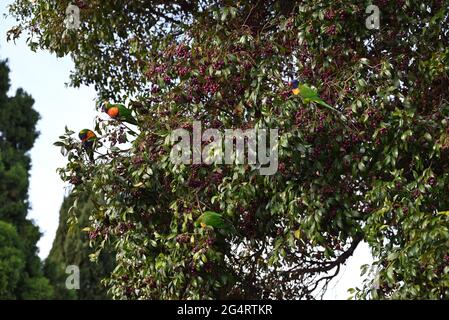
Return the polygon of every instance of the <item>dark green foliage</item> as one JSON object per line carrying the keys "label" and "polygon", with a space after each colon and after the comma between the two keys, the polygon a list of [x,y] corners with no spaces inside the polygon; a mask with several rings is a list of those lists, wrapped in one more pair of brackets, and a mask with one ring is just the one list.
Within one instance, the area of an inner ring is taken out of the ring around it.
{"label": "dark green foliage", "polygon": [[[80,203],[78,206],[78,223],[69,228],[67,222],[69,218],[69,209],[73,206],[74,197],[69,196],[64,201],[60,211],[60,220],[59,225],[53,245],[49,255],[45,262],[45,273],[55,288],[55,299],[104,299],[108,298],[105,287],[99,282],[104,278],[110,274],[114,266],[114,256],[106,251],[101,253],[97,262],[91,262],[88,255],[92,253],[93,249],[89,247],[89,234],[81,229],[89,225],[89,218],[94,208],[92,202],[85,196],[79,199]],[[80,290],[68,290],[65,285],[67,275],[65,272],[67,265],[77,265],[80,270]]]}
{"label": "dark green foliage", "polygon": [[21,244],[17,232],[14,227],[10,224],[0,221],[0,299],[16,299],[16,289],[19,283],[25,264],[24,254],[21,248]]}
{"label": "dark green foliage", "polygon": [[[12,10],[20,19],[22,30],[41,32],[31,47],[48,49],[62,55],[74,54],[76,66],[73,84],[95,84],[102,96],[131,96],[140,102],[131,106],[141,129],[130,150],[120,150],[120,143],[126,140],[127,129],[102,122],[94,129],[100,134],[107,133],[110,138],[109,152],[94,163],[84,161],[79,142],[69,130],[59,143],[67,150],[69,163],[60,172],[63,179],[76,185],[73,196],[88,194],[105,202],[91,214],[91,227],[96,234],[96,247],[101,250],[106,240],[114,242],[118,263],[108,283],[115,298],[197,299],[202,298],[313,298],[323,291],[362,240],[370,245],[375,261],[372,266],[376,273],[367,273],[366,286],[353,291],[356,298],[435,299],[449,298],[449,201],[447,196],[449,183],[449,90],[449,1],[375,1],[381,8],[381,30],[371,30],[365,26],[365,10],[373,1],[293,1],[294,8],[286,1],[204,1],[184,11],[189,26],[175,21],[161,33],[147,27],[153,23],[150,19],[164,20],[163,14],[147,15],[157,1],[112,2],[104,7],[92,0],[83,10],[81,30],[67,32],[63,41],[58,40],[63,28],[60,13],[69,1],[38,1],[31,7],[28,1],[18,0]],[[172,147],[169,137],[172,130],[191,127],[193,120],[202,121],[205,127],[222,129],[263,127],[279,129],[279,170],[274,176],[260,176],[248,166],[174,165],[168,156]],[[291,96],[288,80],[298,79],[317,89],[320,97],[343,114],[308,104]],[[194,223],[204,211],[220,212],[240,232],[224,236],[212,228],[198,228]],[[129,25],[136,31],[120,35],[123,27]],[[173,6],[169,0],[164,10]],[[169,16],[179,20],[181,14]]]}
{"label": "dark green foliage", "polygon": [[9,71],[6,62],[0,62],[0,224],[0,238],[2,238],[0,245],[1,266],[0,271],[0,298],[7,299],[46,299],[52,297],[52,289],[47,279],[43,277],[41,261],[37,255],[37,248],[36,244],[41,235],[37,226],[31,221],[26,218],[29,207],[28,196],[30,161],[28,153],[38,135],[36,131],[36,124],[39,118],[38,114],[32,107],[34,103],[33,99],[21,89],[18,89],[14,97],[8,97],[7,93],[9,89]]}
{"label": "dark green foliage", "polygon": [[[32,26],[41,26],[40,37],[33,39],[30,44],[34,51],[40,45],[60,56],[71,53],[75,64],[80,72],[75,72],[71,77],[73,85],[77,86],[86,81],[95,85],[95,89],[106,97],[116,97],[123,89],[128,92],[135,91],[143,82],[139,72],[143,63],[131,57],[138,48],[138,39],[149,41],[155,33],[164,33],[163,30],[179,30],[179,27],[201,8],[201,2],[194,0],[172,1],[159,0],[143,1],[131,1],[113,0],[105,2],[100,0],[78,1],[68,1],[62,0],[50,1],[36,1],[32,4],[27,0],[17,0],[11,7],[11,13],[25,25]],[[78,37],[77,32],[69,32],[64,28],[65,11],[69,3],[77,4],[81,10],[82,30],[83,37]],[[13,38],[19,35],[24,29],[19,27],[13,30],[9,35]],[[48,12],[41,16],[41,10]],[[97,81],[92,81],[93,76]]]}

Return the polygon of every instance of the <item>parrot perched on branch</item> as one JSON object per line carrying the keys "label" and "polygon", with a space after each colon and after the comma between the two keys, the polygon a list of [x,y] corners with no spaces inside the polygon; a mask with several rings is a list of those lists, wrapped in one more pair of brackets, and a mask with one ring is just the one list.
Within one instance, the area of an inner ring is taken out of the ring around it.
{"label": "parrot perched on branch", "polygon": [[84,129],[80,131],[78,136],[82,143],[83,148],[85,149],[87,154],[89,158],[93,163],[94,159],[94,150],[98,141],[98,139],[96,135],[92,130],[88,129]]}
{"label": "parrot perched on branch", "polygon": [[309,103],[313,102],[325,107],[331,110],[336,112],[341,113],[340,111],[334,108],[322,100],[319,96],[316,90],[310,87],[306,84],[299,84],[299,80],[293,80],[293,81],[289,83],[292,88],[292,93],[295,95],[299,95],[304,103]]}
{"label": "parrot perched on branch", "polygon": [[230,221],[224,218],[221,214],[214,212],[210,211],[206,211],[198,218],[195,224],[197,226],[202,226],[200,227],[205,228],[208,226],[218,229],[222,229],[230,233],[236,233],[235,227],[234,227]]}
{"label": "parrot perched on branch", "polygon": [[120,121],[129,123],[134,125],[138,124],[136,119],[132,116],[132,114],[131,110],[126,107],[122,104],[112,104],[107,101],[103,103],[102,108],[103,112],[105,112],[112,118]]}

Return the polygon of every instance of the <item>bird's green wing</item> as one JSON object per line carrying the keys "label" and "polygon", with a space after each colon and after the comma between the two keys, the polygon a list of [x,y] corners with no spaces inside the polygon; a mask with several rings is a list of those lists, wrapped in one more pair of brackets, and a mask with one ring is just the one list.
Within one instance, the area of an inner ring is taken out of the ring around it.
{"label": "bird's green wing", "polygon": [[341,113],[340,111],[334,108],[328,104],[322,99],[319,96],[316,90],[312,88],[307,85],[304,84],[299,86],[300,92],[300,96],[303,98],[304,102],[314,102],[331,110],[336,112]]}
{"label": "bird's green wing", "polygon": [[224,220],[221,214],[215,212],[209,211],[207,211],[203,213],[202,218],[200,222],[201,222],[206,225],[209,226],[216,228],[222,228],[224,225]]}
{"label": "bird's green wing", "polygon": [[120,104],[115,105],[118,107],[119,111],[119,116],[120,120],[125,121],[132,124],[137,125],[137,123],[136,119],[132,116],[132,114],[131,110],[127,108],[124,105]]}
{"label": "bird's green wing", "polygon": [[305,84],[302,84],[298,86],[300,96],[304,99],[310,99],[319,98],[319,96],[316,90],[312,88]]}
{"label": "bird's green wing", "polygon": [[213,228],[217,229],[221,229],[230,233],[236,233],[236,229],[235,228],[230,221],[224,218],[221,214],[215,212],[209,211],[205,211],[198,219],[196,225],[207,226],[213,227]]}
{"label": "bird's green wing", "polygon": [[310,101],[316,102],[316,103],[329,109],[336,112],[341,113],[340,111],[334,108],[325,102],[320,98],[315,98],[317,99],[313,99]]}

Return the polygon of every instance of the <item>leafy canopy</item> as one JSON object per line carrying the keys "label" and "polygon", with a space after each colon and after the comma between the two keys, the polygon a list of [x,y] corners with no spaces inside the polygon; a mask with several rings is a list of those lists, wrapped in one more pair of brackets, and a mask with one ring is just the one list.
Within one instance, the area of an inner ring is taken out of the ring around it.
{"label": "leafy canopy", "polygon": [[[449,141],[448,68],[449,54],[448,1],[378,1],[382,15],[380,31],[365,28],[365,9],[371,1],[267,1],[202,1],[192,10],[172,11],[171,16],[183,22],[147,29],[149,16],[138,11],[147,7],[137,0],[99,8],[94,1],[83,10],[81,30],[68,33],[66,45],[54,35],[62,26],[60,14],[67,1],[37,2],[36,7],[19,0],[12,9],[28,32],[34,27],[39,37],[36,46],[74,57],[76,64],[74,83],[95,83],[102,97],[132,98],[131,108],[139,122],[139,133],[134,137],[124,125],[113,121],[99,121],[96,130],[108,150],[99,150],[95,164],[88,161],[79,143],[68,130],[59,143],[68,153],[69,164],[60,170],[62,178],[75,184],[74,195],[88,192],[96,199],[90,225],[96,236],[92,243],[98,251],[109,241],[115,244],[117,265],[107,281],[115,298],[311,298],[323,291],[362,240],[370,245],[375,261],[372,268],[377,274],[368,274],[366,286],[353,291],[356,298],[449,298],[448,214],[448,163]],[[280,129],[278,174],[262,177],[245,165],[225,166],[175,165],[170,162],[170,131],[181,127],[189,129],[194,119],[210,129],[267,127]],[[303,103],[290,94],[289,80],[296,79],[317,88],[321,98],[344,114],[344,121],[332,111]],[[220,212],[239,232],[226,235],[215,229],[194,226],[197,219],[205,211]],[[171,5],[179,10],[180,2],[172,1],[163,6],[151,6],[165,12]]]}

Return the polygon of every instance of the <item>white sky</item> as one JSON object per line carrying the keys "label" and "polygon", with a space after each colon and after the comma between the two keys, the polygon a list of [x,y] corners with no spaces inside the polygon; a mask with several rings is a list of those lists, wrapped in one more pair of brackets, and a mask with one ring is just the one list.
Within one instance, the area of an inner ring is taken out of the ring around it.
{"label": "white sky", "polygon": [[[47,256],[51,248],[59,220],[59,210],[65,194],[64,185],[56,172],[56,168],[64,166],[66,161],[60,152],[59,148],[53,146],[59,135],[63,134],[65,125],[76,132],[84,128],[93,127],[93,120],[96,115],[94,100],[96,96],[94,88],[86,87],[75,89],[66,86],[73,64],[69,57],[59,59],[47,52],[41,52],[33,53],[27,46],[24,39],[17,40],[16,44],[6,41],[6,31],[15,24],[13,19],[4,17],[7,5],[14,1],[7,0],[0,3],[0,59],[9,59],[11,86],[10,94],[13,95],[17,88],[21,87],[35,99],[34,108],[41,114],[41,119],[38,124],[38,129],[41,133],[31,152],[32,165],[29,196],[32,207],[28,217],[33,219],[40,228],[43,235],[38,244],[40,250],[39,255],[43,259]],[[344,299],[348,297],[347,289],[355,286],[360,285],[360,265],[371,262],[371,257],[366,244],[361,244],[355,252],[354,256],[350,258],[347,266],[342,268],[340,273],[330,286],[325,299]]]}
{"label": "white sky", "polygon": [[24,39],[20,39],[15,43],[6,41],[6,31],[16,23],[13,19],[3,17],[7,11],[6,6],[14,1],[11,0],[1,1],[0,8],[0,59],[9,59],[11,91],[10,95],[14,94],[17,88],[21,87],[34,98],[35,102],[34,108],[40,113],[41,119],[38,124],[38,129],[41,133],[31,152],[32,166],[29,195],[32,208],[29,215],[39,226],[43,235],[38,244],[41,258],[45,258],[48,254],[59,222],[59,209],[64,196],[64,185],[56,172],[56,168],[64,166],[65,160],[59,149],[52,144],[64,133],[65,125],[77,132],[86,127],[93,127],[93,119],[96,114],[94,100],[96,95],[93,88],[84,87],[80,89],[75,89],[64,86],[69,80],[69,73],[73,65],[70,58],[57,59],[54,55],[44,52],[33,53],[27,46]]}

